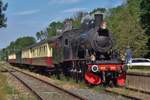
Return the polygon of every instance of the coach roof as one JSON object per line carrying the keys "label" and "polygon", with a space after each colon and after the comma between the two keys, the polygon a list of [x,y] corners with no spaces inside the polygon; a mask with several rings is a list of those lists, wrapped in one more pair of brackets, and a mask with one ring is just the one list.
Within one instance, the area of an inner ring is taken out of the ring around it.
{"label": "coach roof", "polygon": [[62,34],[56,36],[54,36],[48,39],[44,40],[41,41],[32,45],[22,49],[23,50],[29,49],[40,45],[46,43],[50,43],[54,41],[59,38],[61,38]]}

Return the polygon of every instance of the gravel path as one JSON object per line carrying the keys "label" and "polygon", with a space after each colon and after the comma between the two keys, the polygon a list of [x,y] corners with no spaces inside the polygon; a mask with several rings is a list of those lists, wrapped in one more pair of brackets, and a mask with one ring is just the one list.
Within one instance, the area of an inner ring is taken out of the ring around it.
{"label": "gravel path", "polygon": [[63,97],[63,100],[80,100],[76,98],[71,95],[70,96],[67,92],[66,94],[65,92],[54,87],[42,82],[42,81],[36,79],[32,77],[30,77],[26,75],[19,72],[14,72],[14,74],[18,76],[23,81],[27,84],[28,84],[29,87],[33,89],[32,90],[36,91],[37,94],[44,100],[62,100]]}
{"label": "gravel path", "polygon": [[29,89],[28,89],[20,82],[14,77],[11,75],[7,73],[5,73],[3,74],[7,76],[7,80],[8,84],[12,87],[14,87],[17,92],[17,93],[14,92],[13,94],[9,96],[9,100],[22,100],[20,99],[27,100],[37,100],[37,99],[34,95],[33,93],[32,95],[32,91],[31,93]]}
{"label": "gravel path", "polygon": [[92,91],[89,89],[69,89],[69,91],[75,93],[79,95],[81,95],[89,100],[130,100],[125,98],[124,98],[120,96],[116,96],[101,92],[102,93],[97,93]]}

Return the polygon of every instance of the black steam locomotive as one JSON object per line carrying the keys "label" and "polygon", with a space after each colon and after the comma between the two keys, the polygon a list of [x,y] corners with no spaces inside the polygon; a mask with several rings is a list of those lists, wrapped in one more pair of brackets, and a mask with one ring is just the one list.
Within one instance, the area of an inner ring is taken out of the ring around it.
{"label": "black steam locomotive", "polygon": [[[60,73],[62,73],[66,76],[68,77],[72,77],[77,80],[76,81],[85,79],[84,80],[89,84],[97,85],[102,84],[108,84],[125,85],[126,73],[123,64],[116,53],[114,53],[112,49],[113,45],[113,41],[112,34],[108,29],[100,29],[100,24],[103,20],[103,15],[101,14],[95,14],[95,17],[90,19],[91,18],[85,18],[82,22],[81,28],[79,29],[72,29],[66,30],[60,34],[45,41],[36,44],[31,46],[24,49],[20,52],[22,56],[19,56],[20,58],[16,55],[15,56],[11,55],[10,55],[9,59],[9,63],[14,64],[14,63],[33,66],[37,66],[35,68],[46,68],[47,70],[52,69],[54,69],[58,77]],[[45,52],[45,56],[43,52],[43,50]],[[24,55],[28,53],[28,56]],[[20,59],[19,62],[16,59]]]}
{"label": "black steam locomotive", "polygon": [[69,75],[72,74],[76,73],[75,75],[79,77],[84,77],[84,78],[88,83],[98,85],[98,84],[107,83],[107,84],[111,83],[115,84],[124,85],[125,83],[125,73],[123,64],[119,58],[118,54],[112,50],[113,44],[113,40],[112,33],[107,30],[109,29],[100,29],[100,24],[103,20],[103,15],[101,14],[96,14],[94,19],[87,19],[81,24],[83,24],[81,29],[73,29],[69,31],[64,32],[61,38],[63,39],[62,42],[63,53],[64,60],[63,61],[63,65],[65,70],[64,73],[69,73]]}

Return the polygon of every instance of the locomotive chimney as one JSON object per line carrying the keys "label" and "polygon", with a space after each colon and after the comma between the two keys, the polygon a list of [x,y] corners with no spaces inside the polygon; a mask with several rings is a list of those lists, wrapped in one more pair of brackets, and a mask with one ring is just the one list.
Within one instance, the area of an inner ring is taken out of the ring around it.
{"label": "locomotive chimney", "polygon": [[103,19],[103,14],[96,14],[94,15],[95,19],[95,27],[99,26]]}

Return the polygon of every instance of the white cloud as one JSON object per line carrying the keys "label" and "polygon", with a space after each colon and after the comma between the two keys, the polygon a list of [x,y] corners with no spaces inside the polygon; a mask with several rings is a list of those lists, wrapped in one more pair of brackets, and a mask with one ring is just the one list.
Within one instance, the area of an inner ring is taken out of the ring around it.
{"label": "white cloud", "polygon": [[81,1],[82,0],[58,0],[60,1],[56,0],[50,0],[49,3],[50,4],[68,4],[77,3]]}
{"label": "white cloud", "polygon": [[72,9],[67,9],[61,12],[64,13],[72,13],[80,11],[86,10],[86,8],[70,8]]}
{"label": "white cloud", "polygon": [[39,12],[41,10],[37,9],[34,9],[36,10],[30,10],[19,12],[13,14],[15,15],[31,15]]}

